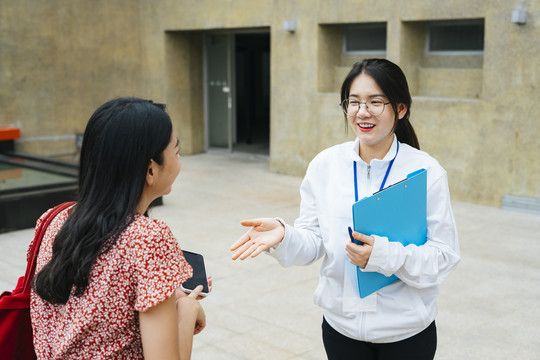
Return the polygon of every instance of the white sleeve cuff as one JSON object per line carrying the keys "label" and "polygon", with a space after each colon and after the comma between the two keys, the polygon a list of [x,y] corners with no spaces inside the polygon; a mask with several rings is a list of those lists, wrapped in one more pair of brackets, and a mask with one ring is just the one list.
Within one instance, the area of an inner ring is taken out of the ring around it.
{"label": "white sleeve cuff", "polygon": [[383,266],[386,262],[388,254],[389,241],[387,237],[383,237],[375,235],[370,235],[375,239],[372,251],[369,259],[364,271],[379,272]]}
{"label": "white sleeve cuff", "polygon": [[282,218],[276,217],[274,219],[283,225],[284,229],[285,229],[285,233],[284,237],[281,242],[280,242],[276,245],[266,250],[264,250],[265,253],[270,254],[274,253],[281,245],[285,240],[289,232],[287,230],[288,225],[286,223]]}

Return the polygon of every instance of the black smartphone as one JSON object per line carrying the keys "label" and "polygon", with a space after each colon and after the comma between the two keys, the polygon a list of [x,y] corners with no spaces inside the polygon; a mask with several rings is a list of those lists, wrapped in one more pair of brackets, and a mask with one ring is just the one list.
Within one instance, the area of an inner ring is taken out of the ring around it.
{"label": "black smartphone", "polygon": [[207,296],[209,292],[208,280],[207,278],[204,259],[202,255],[200,254],[184,250],[182,250],[185,258],[188,263],[192,266],[193,270],[193,276],[182,284],[181,288],[184,292],[189,293],[195,289],[199,285],[203,285],[203,289],[200,295],[203,296]]}

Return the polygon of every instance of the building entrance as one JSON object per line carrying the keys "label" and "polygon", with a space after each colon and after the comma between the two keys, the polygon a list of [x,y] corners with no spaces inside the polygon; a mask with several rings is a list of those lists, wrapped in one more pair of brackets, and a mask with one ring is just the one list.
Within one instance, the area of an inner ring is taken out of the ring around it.
{"label": "building entrance", "polygon": [[270,130],[270,33],[238,33],[236,34],[210,34],[206,36],[205,44],[206,54],[205,69],[206,79],[205,83],[207,127],[207,144],[210,149],[220,149],[237,152],[245,152],[265,155],[269,155]]}

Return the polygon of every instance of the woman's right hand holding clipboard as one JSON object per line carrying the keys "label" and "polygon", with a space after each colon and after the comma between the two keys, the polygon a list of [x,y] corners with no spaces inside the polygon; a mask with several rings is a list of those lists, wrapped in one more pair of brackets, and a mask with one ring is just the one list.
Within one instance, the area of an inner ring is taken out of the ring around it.
{"label": "woman's right hand holding clipboard", "polygon": [[349,226],[349,233],[351,241],[347,241],[346,248],[346,252],[352,264],[357,266],[363,269],[367,266],[373,247],[375,239],[372,236],[368,236],[355,231],[353,231]]}

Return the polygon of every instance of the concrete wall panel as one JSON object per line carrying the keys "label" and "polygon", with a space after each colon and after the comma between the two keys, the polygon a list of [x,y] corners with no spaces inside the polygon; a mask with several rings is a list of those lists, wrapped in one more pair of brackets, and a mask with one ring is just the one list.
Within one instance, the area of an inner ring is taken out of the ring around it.
{"label": "concrete wall panel", "polygon": [[[17,144],[18,149],[47,154],[73,152],[75,134],[81,132],[91,112],[104,101],[119,95],[136,95],[166,102],[181,139],[183,154],[204,151],[203,37],[206,32],[269,30],[271,39],[271,102],[270,167],[275,172],[302,175],[313,156],[326,147],[353,138],[343,130],[343,118],[337,106],[341,82],[351,64],[366,56],[341,54],[343,25],[352,23],[387,22],[387,58],[398,63],[407,74],[413,96],[412,122],[418,133],[422,148],[437,158],[448,171],[452,194],[455,199],[499,206],[504,195],[540,198],[540,126],[538,101],[540,58],[540,5],[539,1],[471,0],[435,1],[423,0],[345,0],[335,1],[307,0],[296,1],[276,0],[151,0],[98,0],[90,2],[20,0],[16,2],[0,2],[0,126],[15,125],[22,129],[22,138]],[[485,24],[485,46],[482,56],[438,57],[424,54],[425,26],[429,21],[484,18]],[[529,19],[524,26],[511,22],[512,11],[519,7],[527,9]],[[293,34],[282,29],[283,21],[296,20],[297,30]]]}

